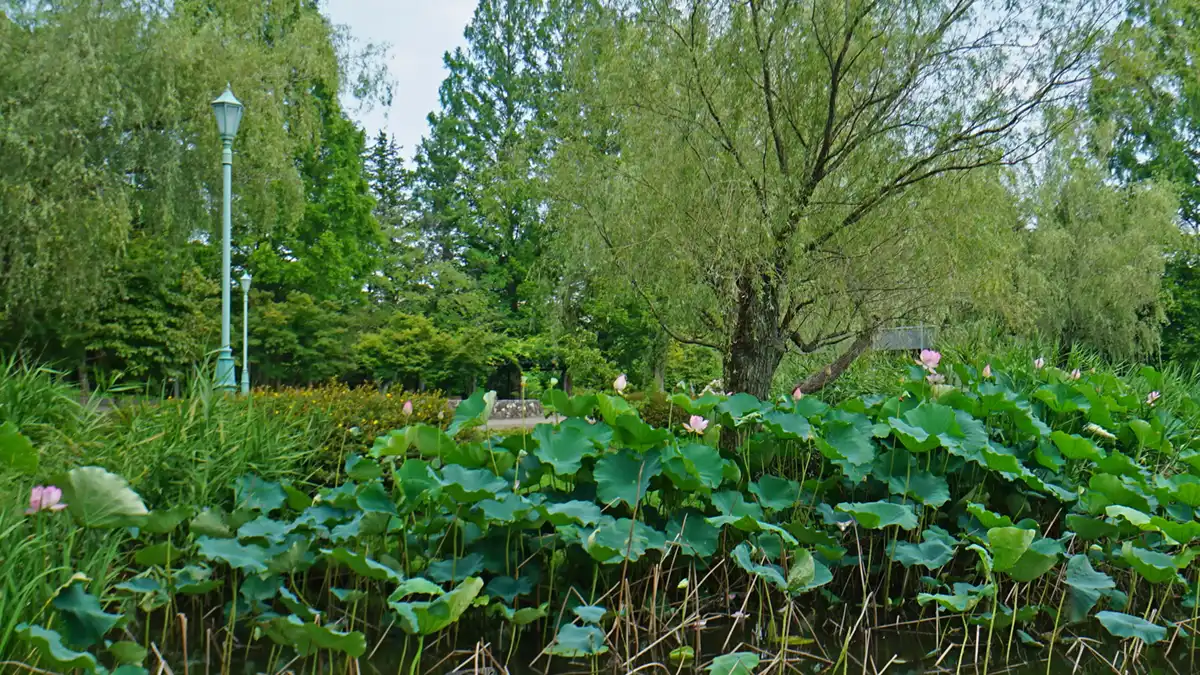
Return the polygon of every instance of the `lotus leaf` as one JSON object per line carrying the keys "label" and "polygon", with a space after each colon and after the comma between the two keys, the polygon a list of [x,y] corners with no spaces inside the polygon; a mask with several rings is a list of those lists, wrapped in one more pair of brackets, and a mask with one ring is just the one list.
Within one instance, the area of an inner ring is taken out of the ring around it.
{"label": "lotus leaf", "polygon": [[713,447],[699,443],[689,443],[681,447],[673,445],[667,447],[662,453],[663,471],[679,489],[690,491],[702,489],[717,489],[724,480],[724,461],[719,452]]}
{"label": "lotus leaf", "polygon": [[923,543],[919,544],[897,541],[891,557],[895,561],[908,568],[914,565],[920,565],[932,570],[942,567],[953,559],[957,541],[942,528],[932,526],[922,532]]}
{"label": "lotus leaf", "polygon": [[239,527],[237,535],[241,539],[261,539],[273,544],[282,542],[287,534],[287,524],[272,519],[266,516],[260,517]]}
{"label": "lotus leaf", "polygon": [[341,652],[353,658],[360,658],[366,651],[366,637],[359,631],[342,632],[312,623],[306,623],[298,616],[290,615],[286,617],[274,618],[262,625],[264,633],[278,644],[291,647],[300,655],[305,656],[323,650]]}
{"label": "lotus leaf", "polygon": [[398,583],[402,582],[402,577],[397,571],[362,554],[339,547],[334,549],[321,549],[321,553],[328,558],[350,568],[353,572],[365,578]]}
{"label": "lotus leaf", "polygon": [[85,652],[77,652],[70,649],[63,644],[61,635],[55,631],[44,628],[40,626],[21,623],[16,626],[16,635],[24,641],[32,645],[39,655],[43,663],[62,669],[81,669],[86,672],[94,670],[97,666],[96,660],[92,655]]}
{"label": "lotus leaf", "polygon": [[622,502],[634,508],[646,494],[651,479],[661,473],[661,461],[658,453],[649,453],[640,455],[629,450],[622,450],[618,452],[606,454],[597,461],[594,472],[597,494],[600,501],[607,505]]}
{"label": "lotus leaf", "polygon": [[715,554],[718,546],[720,532],[718,528],[708,522],[700,512],[693,510],[686,510],[672,516],[666,530],[666,538],[669,545],[677,545],[682,554],[703,559],[707,559]]}
{"label": "lotus leaf", "polygon": [[875,459],[875,448],[870,436],[850,422],[840,421],[830,421],[823,426],[821,435],[817,440],[818,449],[828,458],[834,460],[844,460],[855,466],[863,466],[868,465]]}
{"label": "lotus leaf", "polygon": [[104,612],[97,598],[87,593],[84,587],[89,580],[81,575],[77,575],[57,592],[51,603],[58,611],[62,620],[67,645],[78,648],[87,648],[100,643],[107,632],[117,625],[121,618],[121,614],[111,614]]}
{"label": "lotus leaf", "polygon": [[33,475],[37,473],[39,462],[38,454],[29,440],[21,434],[15,424],[9,420],[0,425],[0,466],[7,467],[15,471],[28,475]]}
{"label": "lotus leaf", "polygon": [[597,401],[595,396],[568,396],[562,389],[548,389],[543,395],[542,402],[563,416],[571,418],[584,418],[590,416],[595,409]]}
{"label": "lotus leaf", "polygon": [[1074,460],[1085,460],[1098,461],[1105,457],[1104,452],[1088,439],[1075,434],[1068,434],[1062,431],[1056,431],[1051,434],[1051,439],[1065,457]]}
{"label": "lotus leaf", "polygon": [[125,479],[99,467],[89,466],[74,469],[55,479],[54,483],[62,490],[64,500],[77,523],[88,528],[108,529],[138,522],[148,511],[139,495],[131,489]]}
{"label": "lotus leaf", "polygon": [[770,475],[764,475],[757,481],[751,483],[749,490],[758,498],[759,504],[768,509],[779,510],[788,509],[794,506],[800,497],[800,486],[798,482]]}
{"label": "lotus leaf", "polygon": [[225,518],[222,510],[209,508],[203,510],[190,522],[189,527],[190,532],[195,535],[216,538],[230,538],[234,536],[233,532],[225,522]]}
{"label": "lotus leaf", "polygon": [[134,555],[135,562],[139,565],[148,567],[153,566],[160,566],[167,567],[173,562],[179,561],[183,554],[178,548],[172,545],[170,540],[141,548]]}
{"label": "lotus leaf", "polygon": [[482,579],[474,576],[465,580],[454,589],[430,601],[420,602],[388,602],[389,606],[397,613],[400,627],[411,635],[429,635],[437,632],[456,622],[463,613],[470,607],[484,585]]}
{"label": "lotus leaf", "polygon": [[507,603],[511,604],[515,603],[517,597],[531,594],[534,590],[534,581],[530,577],[524,576],[517,578],[506,576],[498,576],[490,580],[485,587],[485,591],[489,596],[501,598]]}
{"label": "lotus leaf", "polygon": [[186,505],[178,505],[166,511],[152,511],[139,519],[133,519],[140,531],[147,534],[168,534],[172,532],[184,521],[192,518],[195,513],[193,507]]}
{"label": "lotus leaf", "polygon": [[815,439],[813,427],[809,420],[802,414],[777,410],[773,410],[766,413],[763,420],[764,426],[778,438],[808,441]]}
{"label": "lotus leaf", "polygon": [[347,458],[345,462],[345,470],[347,477],[355,481],[365,483],[382,477],[383,473],[381,468],[377,462],[369,459],[365,459],[356,453],[352,453]]}
{"label": "lotus leaf", "polygon": [[1133,546],[1131,542],[1126,541],[1123,545],[1121,553],[1123,559],[1127,562],[1144,578],[1148,581],[1156,584],[1169,582],[1177,577],[1177,566],[1175,561],[1171,556],[1155,551]]}
{"label": "lotus leaf", "polygon": [[840,511],[850,514],[863,527],[869,529],[880,529],[894,525],[906,530],[911,530],[917,527],[918,521],[914,510],[911,505],[877,501],[868,503],[839,503],[836,508]]}
{"label": "lotus leaf", "polygon": [[548,649],[549,653],[556,656],[571,658],[577,658],[600,655],[608,651],[605,641],[604,631],[595,626],[579,626],[572,624],[564,624],[559,629],[554,641]]}
{"label": "lotus leaf", "polygon": [[278,587],[278,593],[281,601],[288,610],[305,622],[319,622],[322,613],[314,609],[303,602],[289,590],[285,587]]}
{"label": "lotus leaf", "polygon": [[1166,637],[1167,629],[1136,616],[1112,611],[1102,611],[1097,614],[1097,618],[1109,633],[1119,638],[1137,638],[1148,644],[1153,644],[1160,641]]}
{"label": "lotus leaf", "polygon": [[1118,527],[1105,521],[1076,514],[1071,514],[1066,517],[1067,527],[1081,539],[1086,541],[1095,540],[1116,535]]}
{"label": "lotus leaf", "polygon": [[459,503],[472,503],[493,497],[510,487],[507,482],[490,471],[485,469],[469,469],[456,465],[451,464],[443,468],[441,484],[444,493]]}
{"label": "lotus leaf", "polygon": [[993,596],[996,588],[990,584],[978,586],[963,582],[957,582],[952,585],[953,594],[939,594],[919,593],[918,598],[918,604],[923,605],[933,601],[942,608],[959,613],[966,612],[974,608],[983,598]]}
{"label": "lotus leaf", "polygon": [[753,561],[753,550],[749,543],[743,542],[733,549],[732,556],[736,564],[746,571],[761,578],[781,590],[788,591],[789,585],[782,568],[772,564],[758,564]]}
{"label": "lotus leaf", "polygon": [[548,424],[539,424],[534,429],[532,438],[537,441],[537,446],[533,453],[540,461],[550,465],[559,476],[572,476],[580,470],[583,458],[597,456],[598,449],[582,428],[576,425],[562,425],[557,428]]}
{"label": "lotus leaf", "polygon": [[591,525],[596,523],[600,520],[601,508],[593,502],[578,500],[563,503],[549,504],[543,504],[540,508],[549,522],[556,526],[561,526],[573,523],[581,525]]}
{"label": "lotus leaf", "polygon": [[705,670],[713,675],[753,675],[760,662],[760,657],[752,652],[735,652],[716,657]]}
{"label": "lotus leaf", "polygon": [[232,539],[215,539],[201,536],[197,540],[197,550],[201,556],[211,560],[218,560],[225,563],[233,568],[242,570],[247,573],[261,573],[267,571],[267,552],[263,547],[252,544],[242,544]]}
{"label": "lotus leaf", "polygon": [[242,508],[270,513],[281,508],[287,502],[287,495],[279,483],[268,481],[253,475],[245,475],[238,478],[235,482],[235,508],[242,509]]}
{"label": "lotus leaf", "polygon": [[113,655],[115,661],[120,664],[140,665],[145,659],[148,651],[138,643],[130,641],[119,641],[108,646],[108,652]]}
{"label": "lotus leaf", "polygon": [[600,624],[604,616],[607,611],[605,607],[588,605],[586,606],[578,606],[573,609],[573,613],[582,621],[586,624]]}
{"label": "lotus leaf", "polygon": [[549,611],[549,603],[543,603],[536,607],[527,607],[519,609],[514,609],[501,603],[492,604],[492,611],[502,616],[505,620],[518,626],[524,626],[532,623],[547,616]]}
{"label": "lotus leaf", "polygon": [[666,538],[664,534],[641,522],[622,518],[605,522],[587,534],[584,540],[584,548],[594,558],[603,563],[615,563],[626,559],[636,561],[651,550],[666,551]]}
{"label": "lotus leaf", "polygon": [[496,392],[492,391],[485,392],[481,389],[477,389],[474,393],[466,399],[461,401],[455,410],[454,417],[446,432],[448,436],[453,437],[463,430],[475,426],[485,424],[490,417],[496,398]]}
{"label": "lotus leaf", "polygon": [[402,581],[397,587],[388,597],[388,602],[397,602],[409,596],[418,594],[440,596],[444,594],[445,590],[437,584],[427,579],[420,577],[415,577]]}
{"label": "lotus leaf", "polygon": [[477,552],[457,558],[432,562],[427,566],[425,573],[432,579],[440,583],[458,582],[474,576],[483,571],[484,567],[484,556]]}
{"label": "lotus leaf", "polygon": [[1061,544],[1054,539],[1042,538],[1034,541],[1011,568],[1005,571],[1013,579],[1020,582],[1026,582],[1031,581],[1041,576],[1054,567],[1063,551]]}

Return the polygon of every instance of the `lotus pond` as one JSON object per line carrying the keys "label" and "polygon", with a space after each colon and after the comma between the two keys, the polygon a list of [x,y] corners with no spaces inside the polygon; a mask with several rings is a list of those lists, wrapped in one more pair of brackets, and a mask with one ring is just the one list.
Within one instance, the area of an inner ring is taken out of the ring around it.
{"label": "lotus pond", "polygon": [[[667,428],[651,427],[621,395],[570,396],[552,389],[543,400],[563,421],[504,438],[481,432],[491,399],[480,392],[459,406],[448,428],[415,424],[378,437],[370,453],[348,455],[333,484],[321,486],[240,477],[222,504],[146,504],[122,477],[95,466],[78,467],[56,478],[5,537],[54,537],[67,564],[81,548],[108,546],[113,552],[104,570],[81,569],[50,597],[27,599],[38,608],[0,651],[13,671],[113,673],[316,672],[715,672],[1193,672],[1200,594],[1193,542],[1200,538],[1200,447],[1195,429],[1159,400],[1160,375],[1148,368],[1137,378],[1067,372],[1032,364],[1009,371],[924,359],[893,392],[828,405],[811,396],[764,401],[745,395],[674,396]],[[0,459],[7,471],[36,473],[37,449],[12,429],[0,428]]]}

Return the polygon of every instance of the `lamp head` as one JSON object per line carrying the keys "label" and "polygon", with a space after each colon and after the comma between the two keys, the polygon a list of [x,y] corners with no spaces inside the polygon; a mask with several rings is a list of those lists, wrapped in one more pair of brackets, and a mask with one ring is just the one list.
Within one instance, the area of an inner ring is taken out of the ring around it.
{"label": "lamp head", "polygon": [[252,278],[248,272],[244,272],[240,278],[240,284],[242,289],[245,294],[250,290]]}
{"label": "lamp head", "polygon": [[231,89],[228,85],[223,94],[211,103],[217,122],[219,133],[222,139],[231,141],[236,134],[242,117],[243,105],[233,94]]}

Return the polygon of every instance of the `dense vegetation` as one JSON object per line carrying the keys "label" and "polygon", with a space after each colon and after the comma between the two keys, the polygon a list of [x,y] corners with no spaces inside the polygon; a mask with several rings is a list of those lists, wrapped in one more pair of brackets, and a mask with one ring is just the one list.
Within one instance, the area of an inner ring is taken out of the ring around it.
{"label": "dense vegetation", "polygon": [[1195,174],[1186,147],[1194,123],[1191,6],[1186,0],[1135,2],[1126,9],[1089,1],[900,3],[540,0],[480,0],[461,49],[446,55],[447,75],[426,136],[416,148],[400,148],[385,134],[369,137],[342,110],[342,101],[387,102],[391,93],[378,46],[359,44],[321,15],[317,2],[39,3],[10,0],[0,5],[0,219],[0,349],[74,372],[84,389],[119,376],[153,394],[175,393],[210,358],[217,336],[219,144],[206,103],[229,81],[248,108],[235,146],[234,275],[253,274],[250,353],[256,384],[303,386],[332,379],[467,395],[478,386],[516,397],[521,379],[538,392],[554,377],[569,389],[599,390],[622,371],[637,385],[711,382],[759,395],[821,388],[857,357],[876,331],[896,325],[963,326],[1088,346],[1115,358],[1190,357],[1196,349],[1191,245],[1175,225],[1191,223]]}
{"label": "dense vegetation", "polygon": [[[564,420],[508,437],[470,431],[486,421],[487,400],[481,393],[460,405],[447,427],[414,422],[362,444],[336,448],[338,475],[306,480],[320,453],[296,452],[311,423],[259,409],[261,399],[185,401],[187,429],[165,434],[145,426],[180,424],[179,409],[133,410],[114,420],[95,419],[46,374],[10,369],[1,382],[41,453],[9,421],[0,430],[9,504],[4,510],[5,616],[0,648],[10,658],[43,667],[136,673],[159,660],[178,672],[189,658],[232,669],[247,660],[272,673],[291,663],[315,670],[348,657],[422,673],[434,669],[449,647],[481,639],[474,658],[514,668],[530,659],[588,659],[624,670],[649,662],[706,665],[718,672],[750,672],[806,662],[835,671],[894,656],[932,670],[945,661],[981,671],[1047,659],[1103,661],[1124,672],[1189,658],[1200,580],[1194,567],[1200,463],[1194,425],[1200,410],[1191,382],[1146,369],[1123,378],[1105,369],[1058,370],[1034,359],[952,362],[928,351],[887,390],[828,404],[810,396],[763,401],[745,394],[671,397],[683,416],[652,427],[620,393],[571,397],[554,388],[543,398]],[[158,462],[179,462],[190,452],[188,481],[163,481]],[[861,636],[913,629],[920,639],[873,646]],[[84,467],[73,454],[80,444],[122,449],[93,455]],[[33,478],[39,483],[24,514],[16,504]],[[223,445],[203,441],[212,432],[230,439]],[[722,434],[737,442],[722,450]]]}

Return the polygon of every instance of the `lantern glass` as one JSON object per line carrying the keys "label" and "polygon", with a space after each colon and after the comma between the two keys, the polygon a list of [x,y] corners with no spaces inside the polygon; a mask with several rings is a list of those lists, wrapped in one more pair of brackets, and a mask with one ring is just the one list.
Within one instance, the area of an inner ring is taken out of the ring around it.
{"label": "lantern glass", "polygon": [[236,135],[242,116],[243,106],[233,94],[228,86],[223,94],[211,103],[217,123],[220,137],[231,139]]}

